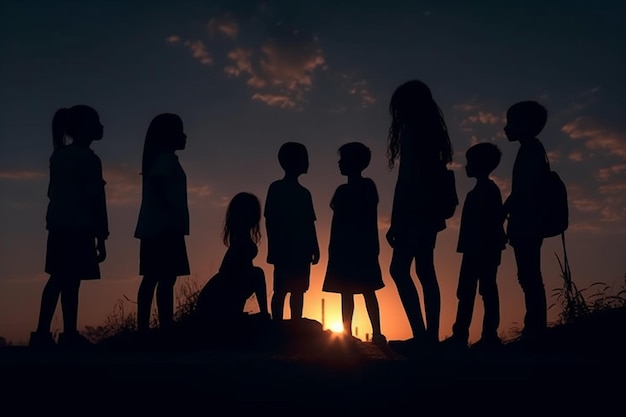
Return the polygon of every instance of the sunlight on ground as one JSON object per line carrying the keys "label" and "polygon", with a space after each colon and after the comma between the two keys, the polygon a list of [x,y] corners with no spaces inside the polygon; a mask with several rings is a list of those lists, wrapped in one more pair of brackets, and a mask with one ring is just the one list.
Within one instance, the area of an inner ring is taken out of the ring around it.
{"label": "sunlight on ground", "polygon": [[340,322],[334,322],[327,328],[330,330],[334,333],[343,333],[344,329],[343,328],[343,324]]}

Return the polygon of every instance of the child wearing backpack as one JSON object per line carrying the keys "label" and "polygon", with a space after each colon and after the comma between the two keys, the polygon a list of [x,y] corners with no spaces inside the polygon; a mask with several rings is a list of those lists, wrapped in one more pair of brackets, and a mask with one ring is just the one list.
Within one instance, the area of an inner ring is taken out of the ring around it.
{"label": "child wearing backpack", "polygon": [[513,247],[517,270],[518,281],[524,293],[525,310],[524,325],[521,338],[533,341],[541,337],[547,326],[547,300],[541,270],[541,248],[544,236],[543,214],[545,211],[544,186],[550,170],[544,146],[537,137],[547,123],[547,110],[540,104],[535,101],[521,101],[508,108],[506,125],[504,131],[509,141],[518,141],[520,145],[513,167],[511,192],[504,204],[508,220],[507,225],[507,234],[510,245]]}

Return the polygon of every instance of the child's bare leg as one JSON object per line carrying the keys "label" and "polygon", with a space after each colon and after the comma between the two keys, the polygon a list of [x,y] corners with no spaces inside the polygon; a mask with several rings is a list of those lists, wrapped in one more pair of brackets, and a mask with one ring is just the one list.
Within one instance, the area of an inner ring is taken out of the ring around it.
{"label": "child's bare leg", "polygon": [[381,335],[381,330],[380,315],[379,304],[376,295],[374,291],[367,291],[363,293],[363,294],[367,310],[372,327],[373,336],[377,336]]}
{"label": "child's bare leg", "polygon": [[61,298],[61,303],[63,318],[64,333],[67,334],[77,333],[77,323],[79,299],[80,280],[75,281],[66,283],[62,285]]}
{"label": "child's bare leg", "polygon": [[38,333],[46,333],[50,332],[51,323],[56,309],[61,290],[59,279],[51,275],[43,290],[42,295],[37,330]]}
{"label": "child's bare leg", "polygon": [[303,312],[304,292],[291,292],[290,297],[290,301],[291,319],[301,319],[303,316]]}
{"label": "child's bare leg", "polygon": [[352,320],[354,309],[354,298],[353,294],[341,294],[341,306],[342,310],[341,312],[342,316],[342,320],[345,334],[352,336]]}
{"label": "child's bare leg", "polygon": [[149,275],[143,277],[138,290],[137,301],[137,326],[139,330],[147,330],[149,327],[151,307],[155,289],[158,281],[156,277]]}
{"label": "child's bare leg", "polygon": [[162,328],[170,328],[174,321],[173,319],[174,311],[174,288],[176,280],[176,276],[168,276],[160,279],[156,290],[156,298],[159,321],[159,326]]}
{"label": "child's bare leg", "polygon": [[282,291],[274,291],[272,295],[271,302],[271,310],[272,318],[276,320],[283,320],[284,312],[284,305],[286,294],[286,292]]}

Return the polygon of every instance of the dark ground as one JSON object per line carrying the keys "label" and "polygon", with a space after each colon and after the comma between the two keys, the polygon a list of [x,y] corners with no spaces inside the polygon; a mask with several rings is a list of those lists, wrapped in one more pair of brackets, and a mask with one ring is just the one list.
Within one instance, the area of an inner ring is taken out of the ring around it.
{"label": "dark ground", "polygon": [[281,402],[318,407],[323,404],[365,411],[375,406],[390,407],[405,403],[433,403],[445,408],[491,404],[496,410],[502,403],[504,410],[539,407],[537,401],[545,401],[563,411],[568,407],[580,411],[586,406],[597,412],[603,409],[623,411],[626,388],[625,337],[626,309],[619,309],[598,320],[589,320],[576,325],[551,328],[546,342],[541,348],[527,349],[512,341],[497,352],[417,352],[409,357],[382,350],[370,343],[339,338],[312,326],[308,338],[300,335],[297,343],[285,341],[259,350],[236,347],[181,346],[164,348],[140,348],[130,339],[100,344],[95,349],[40,351],[25,347],[0,347],[0,376],[5,403],[25,397],[56,402],[65,397],[80,398],[95,408],[145,400],[157,409],[167,404],[180,406],[243,402]]}

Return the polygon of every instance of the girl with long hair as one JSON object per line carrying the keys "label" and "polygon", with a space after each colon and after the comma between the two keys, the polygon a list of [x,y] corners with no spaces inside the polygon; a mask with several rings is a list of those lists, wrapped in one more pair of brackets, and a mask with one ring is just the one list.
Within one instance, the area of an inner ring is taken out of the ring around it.
{"label": "girl with long hair", "polygon": [[261,318],[269,318],[265,277],[264,272],[260,267],[254,265],[253,261],[258,254],[258,244],[261,238],[260,229],[261,207],[258,198],[253,194],[245,192],[240,192],[233,197],[227,208],[222,235],[224,245],[228,248],[224,256],[218,273],[209,279],[199,294],[196,307],[197,316],[205,326],[236,331],[246,322],[241,321],[249,316],[243,311],[247,301],[252,296],[256,297]]}
{"label": "girl with long hair", "polygon": [[[391,170],[399,163],[397,181],[395,187],[390,227],[385,237],[393,250],[390,273],[396,285],[413,334],[410,342],[420,348],[434,347],[439,342],[440,306],[440,292],[434,265],[434,251],[437,234],[446,228],[444,215],[438,202],[443,178],[448,164],[452,162],[453,151],[442,111],[436,103],[428,86],[420,80],[411,80],[401,85],[394,91],[389,104],[391,123],[388,133],[387,153],[388,165]],[[409,268],[415,260],[415,272],[423,290],[426,321],[423,320],[419,296]]]}
{"label": "girl with long hair", "polygon": [[187,136],[184,132],[182,120],[178,115],[169,113],[158,114],[151,122],[145,138],[142,162],[142,201],[134,236],[140,240],[140,251],[139,274],[143,276],[137,294],[137,328],[142,331],[149,329],[151,308],[155,290],[159,323],[160,328],[169,328],[174,322],[174,288],[177,277],[190,274],[185,238],[189,233],[189,213],[188,208],[186,175],[176,155],[176,151],[185,149]]}

